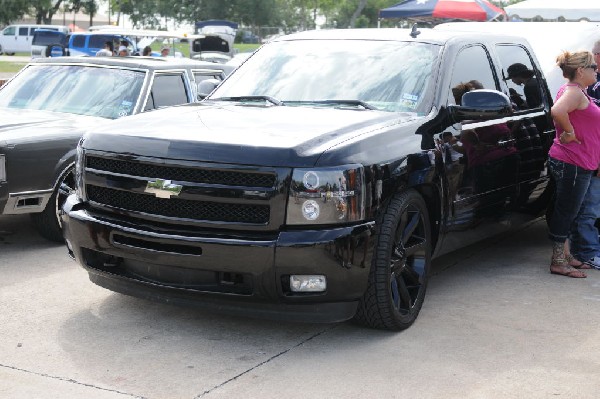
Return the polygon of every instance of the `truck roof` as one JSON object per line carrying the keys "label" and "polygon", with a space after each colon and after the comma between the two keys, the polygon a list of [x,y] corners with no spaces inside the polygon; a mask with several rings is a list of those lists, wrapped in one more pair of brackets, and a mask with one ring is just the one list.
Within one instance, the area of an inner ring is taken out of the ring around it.
{"label": "truck roof", "polygon": [[[307,40],[321,40],[325,39],[334,40],[367,40],[400,41],[408,41],[423,42],[437,44],[443,44],[454,38],[458,38],[463,37],[473,42],[473,36],[472,32],[456,30],[439,30],[427,28],[417,28],[419,34],[415,37],[411,36],[411,29],[384,28],[372,28],[370,29],[346,29],[316,30],[301,32],[279,37],[272,41]],[[518,42],[523,42],[522,37],[504,34],[497,34],[483,32],[477,36],[489,40],[508,40]]]}

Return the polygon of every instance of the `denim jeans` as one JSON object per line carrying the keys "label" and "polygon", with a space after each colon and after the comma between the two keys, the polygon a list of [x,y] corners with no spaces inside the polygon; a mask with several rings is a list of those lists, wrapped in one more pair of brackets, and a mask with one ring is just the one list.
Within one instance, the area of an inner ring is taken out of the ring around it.
{"label": "denim jeans", "polygon": [[582,261],[586,261],[596,256],[600,256],[600,245],[597,227],[595,225],[597,219],[600,218],[600,177],[595,176],[591,178],[590,184],[578,214],[573,224],[570,237],[571,253],[578,259]]}
{"label": "denim jeans", "polygon": [[565,242],[570,233],[573,222],[578,214],[582,203],[587,192],[592,176],[596,171],[586,170],[575,165],[563,162],[550,157],[548,160],[548,165],[556,186],[554,208],[551,218],[548,222],[549,232],[549,238],[555,242]]}

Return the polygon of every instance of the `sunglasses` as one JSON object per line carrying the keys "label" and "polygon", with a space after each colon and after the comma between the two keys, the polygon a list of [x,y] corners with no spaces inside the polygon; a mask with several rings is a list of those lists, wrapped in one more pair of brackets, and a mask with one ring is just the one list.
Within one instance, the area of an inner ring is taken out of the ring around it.
{"label": "sunglasses", "polygon": [[599,70],[598,69],[598,65],[596,64],[592,64],[584,67],[585,68],[589,68],[595,71]]}

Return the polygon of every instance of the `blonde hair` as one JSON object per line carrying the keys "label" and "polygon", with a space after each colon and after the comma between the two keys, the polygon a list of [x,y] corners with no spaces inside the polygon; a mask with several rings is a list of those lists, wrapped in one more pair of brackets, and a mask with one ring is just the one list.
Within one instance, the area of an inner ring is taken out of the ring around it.
{"label": "blonde hair", "polygon": [[571,52],[567,51],[563,51],[556,59],[557,64],[563,72],[563,76],[568,79],[571,80],[575,78],[575,75],[578,68],[585,67],[593,64],[594,59],[592,52],[582,50],[580,51]]}

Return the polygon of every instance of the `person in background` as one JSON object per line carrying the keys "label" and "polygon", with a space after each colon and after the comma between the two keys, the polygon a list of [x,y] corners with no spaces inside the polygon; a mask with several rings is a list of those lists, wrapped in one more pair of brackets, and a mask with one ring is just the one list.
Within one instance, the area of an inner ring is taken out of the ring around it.
{"label": "person in background", "polygon": [[573,223],[579,213],[590,184],[592,176],[597,171],[600,161],[600,108],[593,103],[585,89],[596,82],[597,65],[592,54],[587,51],[570,52],[566,51],[558,55],[557,62],[568,82],[559,89],[555,103],[550,110],[556,129],[556,136],[549,152],[548,164],[555,183],[555,200],[553,212],[548,222],[549,236],[553,243],[550,273],[576,278],[586,278],[586,274],[571,263],[565,248],[567,239],[572,232]]}
{"label": "person in background", "polygon": [[[600,167],[590,180],[590,184],[585,196],[579,212],[574,222],[570,239],[570,252],[573,257],[569,259],[572,266],[582,268],[594,268],[600,271],[600,246],[599,233],[596,222],[600,217]],[[588,86],[587,93],[596,105],[600,105],[600,74],[596,71],[596,82]],[[597,40],[592,49],[595,64],[600,65],[600,40]]]}
{"label": "person in background", "polygon": [[170,48],[165,46],[161,48],[161,57],[165,57],[169,56],[170,52]]}
{"label": "person in background", "polygon": [[113,56],[113,52],[114,50],[113,43],[110,41],[106,41],[108,42],[105,42],[103,49],[102,49],[97,52],[96,52],[95,56]]}
{"label": "person in background", "polygon": [[151,56],[152,50],[150,46],[146,46],[143,50],[142,56]]}
{"label": "person in background", "polygon": [[127,47],[123,46],[120,46],[118,50],[117,56],[124,57],[129,55],[129,53]]}

